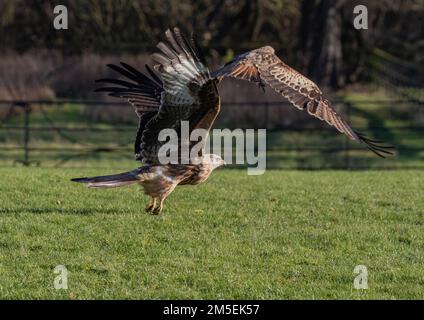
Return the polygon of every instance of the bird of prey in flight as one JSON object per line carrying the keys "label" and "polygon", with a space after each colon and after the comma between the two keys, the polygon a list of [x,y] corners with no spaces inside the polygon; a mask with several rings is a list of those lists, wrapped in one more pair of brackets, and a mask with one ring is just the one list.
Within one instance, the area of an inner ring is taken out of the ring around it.
{"label": "bird of prey in flight", "polygon": [[[266,46],[243,53],[214,72],[209,71],[205,57],[193,36],[186,38],[178,28],[164,32],[169,43],[159,42],[157,46],[160,52],[152,54],[155,72],[146,64],[146,75],[125,63],[107,66],[126,78],[125,80],[108,78],[96,81],[108,85],[95,91],[108,92],[110,96],[124,98],[134,107],[139,119],[139,126],[135,141],[135,156],[143,164],[138,168],[128,172],[106,176],[73,179],[73,181],[85,183],[91,188],[103,188],[116,187],[138,183],[143,186],[144,192],[152,198],[145,210],[156,215],[162,211],[164,201],[177,185],[198,184],[207,180],[213,170],[225,164],[219,155],[205,154],[202,149],[195,161],[171,163],[160,163],[158,153],[160,148],[166,142],[159,139],[160,132],[164,129],[174,129],[178,134],[182,121],[188,121],[190,133],[195,129],[210,130],[220,110],[220,98],[217,86],[226,76],[257,83],[262,89],[266,84],[279,93],[296,107],[329,124],[352,140],[361,143],[381,158],[390,153],[388,146],[380,145],[381,141],[372,140],[353,130],[333,108],[316,84],[280,60],[272,47]],[[190,143],[179,139],[179,149],[183,143]]]}

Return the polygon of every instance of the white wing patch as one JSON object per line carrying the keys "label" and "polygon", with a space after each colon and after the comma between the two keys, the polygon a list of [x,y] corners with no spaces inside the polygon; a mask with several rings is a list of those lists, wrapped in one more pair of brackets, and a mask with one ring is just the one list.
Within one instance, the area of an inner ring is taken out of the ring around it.
{"label": "white wing patch", "polygon": [[203,63],[194,57],[194,53],[189,47],[177,28],[174,28],[173,32],[167,29],[166,35],[170,43],[170,46],[160,42],[157,46],[163,53],[156,53],[152,55],[153,60],[159,64],[153,66],[161,75],[164,85],[165,94],[163,96],[163,103],[173,106],[189,105],[198,104],[197,97],[192,91],[189,84],[194,84],[200,87],[207,82],[210,78],[209,70]]}

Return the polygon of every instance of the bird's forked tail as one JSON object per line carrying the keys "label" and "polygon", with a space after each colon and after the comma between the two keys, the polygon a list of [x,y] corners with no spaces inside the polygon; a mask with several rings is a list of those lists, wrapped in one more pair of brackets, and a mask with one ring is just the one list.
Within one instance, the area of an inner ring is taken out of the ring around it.
{"label": "bird's forked tail", "polygon": [[135,170],[118,174],[104,176],[90,177],[78,178],[72,179],[70,180],[74,182],[85,183],[90,188],[111,188],[124,186],[133,184],[137,182],[141,181],[141,177],[139,175],[142,168],[140,168]]}

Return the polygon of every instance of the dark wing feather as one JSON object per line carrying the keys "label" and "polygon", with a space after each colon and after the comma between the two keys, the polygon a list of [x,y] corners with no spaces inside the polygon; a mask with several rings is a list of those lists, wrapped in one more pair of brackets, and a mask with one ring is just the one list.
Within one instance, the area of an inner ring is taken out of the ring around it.
{"label": "dark wing feather", "polygon": [[149,74],[157,84],[161,87],[163,87],[163,83],[162,81],[151,68],[147,65],[145,65],[146,69],[147,70]]}
{"label": "dark wing feather", "polygon": [[[122,62],[121,61],[121,66],[110,64],[108,66],[121,75],[125,76],[128,80],[125,80],[109,78],[100,79],[95,82],[100,83],[104,83],[108,85],[116,85],[97,88],[95,92],[108,92],[110,96],[124,98],[134,107],[136,112],[139,117],[139,124],[134,146],[135,155],[137,160],[141,160],[140,154],[141,152],[141,140],[147,124],[158,112],[160,105],[162,92],[164,91],[162,82],[154,72],[146,65],[146,69],[150,76],[149,77],[127,64]],[[134,82],[127,81],[129,80]]]}
{"label": "dark wing feather", "polygon": [[325,98],[317,85],[312,81],[287,65],[276,56],[272,47],[266,46],[240,55],[219,69],[212,73],[212,77],[220,79],[224,77],[232,77],[255,82],[263,86],[263,82],[267,83],[272,88],[286,98],[296,107],[302,110],[306,110],[309,114],[333,126],[340,132],[345,134],[351,139],[364,144],[372,151],[380,157],[384,157],[384,154],[393,154],[389,151],[392,147],[382,145],[378,142],[373,141],[354,131],[338,113],[334,110],[329,101]]}
{"label": "dark wing feather", "polygon": [[196,39],[194,35],[194,33],[192,33],[190,37],[190,41],[191,47],[188,43],[187,40],[183,39],[183,41],[190,47],[194,49],[192,50],[195,56],[204,64],[206,64],[206,59],[201,49],[199,44]]}
{"label": "dark wing feather", "polygon": [[[110,96],[118,97],[127,99],[130,104],[134,106],[135,110],[140,118],[144,112],[155,111],[159,110],[161,95],[164,90],[162,85],[155,79],[150,78],[134,68],[125,63],[121,62],[121,66],[110,64],[107,66],[120,74],[128,78],[128,80],[105,78],[96,80],[97,83],[103,83],[117,85],[112,87],[110,86],[97,88],[95,92],[108,92]],[[146,65],[146,69],[151,76],[152,71]],[[131,80],[135,82],[127,81]]]}
{"label": "dark wing feather", "polygon": [[[154,68],[160,75],[162,79],[164,91],[161,102],[161,106],[158,113],[147,123],[141,139],[141,156],[144,161],[150,163],[156,163],[158,160],[158,150],[167,142],[158,140],[159,134],[163,129],[175,129],[178,134],[182,121],[189,121],[189,128],[190,132],[195,128],[201,126],[211,125],[214,118],[205,124],[204,118],[211,119],[210,114],[212,111],[217,113],[216,107],[219,102],[215,81],[211,78],[206,63],[199,58],[200,55],[199,48],[194,49],[181,33],[177,27],[172,30],[167,30],[165,34],[169,43],[159,42],[158,47],[161,52],[153,54],[152,57],[157,63]],[[178,144],[179,148],[184,143],[189,145],[189,141],[181,141],[181,136]]]}
{"label": "dark wing feather", "polygon": [[135,141],[134,146],[135,156],[136,160],[142,160],[141,151],[141,143],[142,137],[146,128],[147,123],[157,114],[157,111],[149,111],[151,112],[146,112],[141,115],[140,117],[139,124]]}

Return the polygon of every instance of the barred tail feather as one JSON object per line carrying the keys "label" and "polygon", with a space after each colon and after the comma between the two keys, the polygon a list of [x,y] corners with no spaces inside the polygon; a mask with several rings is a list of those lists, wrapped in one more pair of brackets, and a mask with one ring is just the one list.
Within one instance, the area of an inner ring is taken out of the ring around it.
{"label": "barred tail feather", "polygon": [[124,186],[133,184],[141,180],[138,175],[139,169],[133,171],[112,175],[92,177],[88,177],[71,179],[71,181],[81,183],[85,183],[90,188],[111,188]]}

